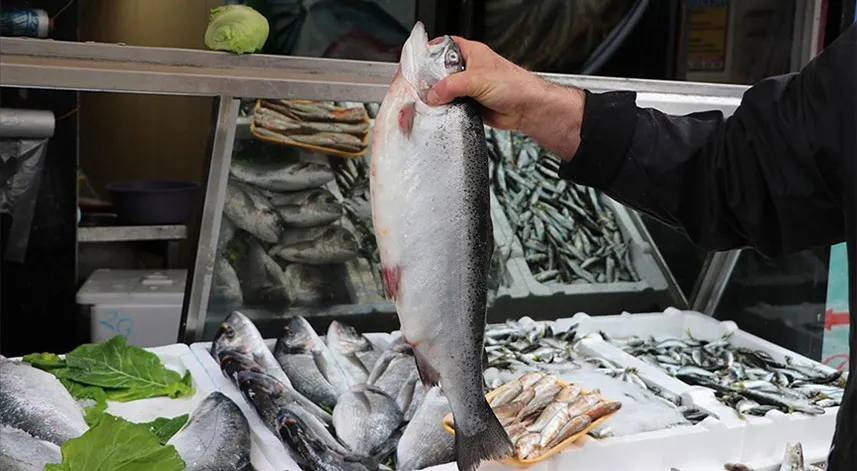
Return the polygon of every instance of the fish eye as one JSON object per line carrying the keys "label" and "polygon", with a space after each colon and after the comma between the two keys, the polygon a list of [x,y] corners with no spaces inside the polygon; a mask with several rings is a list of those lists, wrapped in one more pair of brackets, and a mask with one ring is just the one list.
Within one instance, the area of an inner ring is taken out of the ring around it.
{"label": "fish eye", "polygon": [[450,48],[446,50],[445,59],[445,63],[446,67],[451,68],[457,68],[461,66],[461,56],[459,52],[454,48]]}

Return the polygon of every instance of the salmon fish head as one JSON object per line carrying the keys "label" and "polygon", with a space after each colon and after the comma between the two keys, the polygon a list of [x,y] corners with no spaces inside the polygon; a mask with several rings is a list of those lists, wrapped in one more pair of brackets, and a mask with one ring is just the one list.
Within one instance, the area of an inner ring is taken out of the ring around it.
{"label": "salmon fish head", "polygon": [[404,78],[417,92],[421,99],[425,98],[427,91],[436,83],[447,76],[464,70],[465,64],[461,51],[455,41],[449,36],[445,36],[430,45],[428,37],[422,22],[417,21],[409,37],[403,47],[400,62],[400,69]]}

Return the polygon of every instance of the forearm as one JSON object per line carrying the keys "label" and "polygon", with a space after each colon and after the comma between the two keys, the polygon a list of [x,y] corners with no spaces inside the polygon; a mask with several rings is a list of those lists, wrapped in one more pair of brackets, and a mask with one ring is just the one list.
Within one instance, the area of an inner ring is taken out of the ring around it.
{"label": "forearm", "polygon": [[533,90],[521,91],[532,95],[525,100],[530,104],[521,114],[521,119],[519,130],[559,156],[564,160],[570,160],[577,151],[581,141],[580,134],[585,105],[585,92],[577,88],[560,86],[543,80],[539,80],[540,86]]}

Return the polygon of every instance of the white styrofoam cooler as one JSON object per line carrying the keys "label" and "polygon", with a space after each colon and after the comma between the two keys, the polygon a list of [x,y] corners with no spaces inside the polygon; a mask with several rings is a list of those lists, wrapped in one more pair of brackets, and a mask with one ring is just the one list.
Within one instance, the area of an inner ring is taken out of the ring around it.
{"label": "white styrofoam cooler", "polygon": [[116,335],[125,335],[128,344],[144,348],[172,344],[177,341],[181,317],[187,274],[187,270],[131,270],[99,269],[94,272],[78,291],[76,301],[84,314],[88,313],[89,318],[91,342],[106,341]]}
{"label": "white styrofoam cooler", "polygon": [[[682,396],[683,400],[715,414],[726,427],[740,431],[740,453],[736,460],[757,470],[772,466],[782,460],[785,444],[800,442],[808,463],[823,462],[828,455],[839,407],[827,408],[824,414],[816,416],[800,413],[786,414],[774,409],[763,417],[751,416],[741,417],[731,408],[720,403],[710,389],[686,384],[660,370],[625,353],[620,349],[599,340],[602,350],[613,351],[610,359],[622,365],[635,367],[653,381]],[[688,333],[702,340],[715,340],[727,333],[731,334],[729,340],[734,346],[767,352],[776,360],[784,363],[786,356],[798,363],[812,365],[821,371],[832,372],[832,368],[743,331],[733,321],[720,321],[696,312],[669,308],[662,313],[624,314],[612,316],[590,316],[580,313],[571,318],[558,321],[557,329],[577,325],[578,335],[604,332],[608,337],[645,336],[668,336],[683,337]]]}

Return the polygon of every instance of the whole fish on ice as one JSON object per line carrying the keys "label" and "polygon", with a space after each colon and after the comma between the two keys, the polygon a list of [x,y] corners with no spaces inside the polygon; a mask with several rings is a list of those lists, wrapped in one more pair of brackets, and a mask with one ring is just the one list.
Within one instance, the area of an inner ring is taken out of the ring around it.
{"label": "whole fish on ice", "polygon": [[225,354],[239,355],[247,357],[258,364],[264,371],[286,385],[291,386],[291,382],[276,359],[272,351],[267,347],[261,334],[251,320],[239,311],[234,311],[224,320],[214,338],[210,353],[219,363]]}
{"label": "whole fish on ice", "polygon": [[185,463],[187,471],[249,471],[253,469],[250,460],[251,439],[249,423],[240,409],[231,399],[219,392],[213,392],[204,399],[193,412],[186,423],[166,444],[173,445]]}
{"label": "whole fish on ice", "polygon": [[16,363],[0,355],[0,424],[17,428],[35,437],[61,446],[66,440],[78,437],[88,430],[81,407],[57,378],[52,374],[34,367],[25,362]]}
{"label": "whole fish on ice", "polygon": [[478,108],[472,100],[458,100],[444,106],[432,107],[424,102],[425,93],[440,79],[463,70],[465,66],[461,52],[450,36],[430,45],[423,24],[417,22],[403,48],[399,68],[377,114],[370,173],[370,186],[374,229],[380,252],[387,297],[396,304],[403,338],[412,346],[422,381],[428,385],[441,383],[454,415],[457,465],[461,471],[472,471],[484,460],[500,459],[512,454],[512,443],[485,398],[483,387],[483,350],[486,321],[487,279],[494,245],[489,205],[489,163],[483,125]]}

